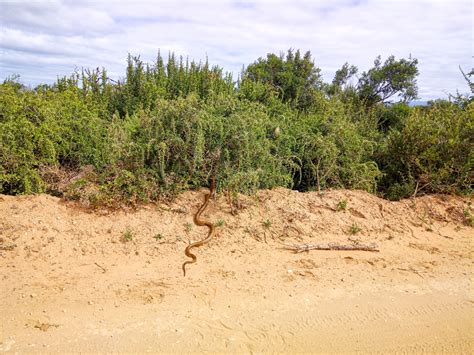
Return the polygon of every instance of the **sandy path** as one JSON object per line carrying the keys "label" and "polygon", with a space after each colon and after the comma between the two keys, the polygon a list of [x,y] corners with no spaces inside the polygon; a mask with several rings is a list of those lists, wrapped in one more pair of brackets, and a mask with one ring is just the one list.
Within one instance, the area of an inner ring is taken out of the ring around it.
{"label": "sandy path", "polygon": [[[305,194],[280,189],[260,192],[257,198],[242,198],[243,207],[235,218],[223,199],[213,203],[207,215],[214,221],[222,220],[217,237],[207,246],[197,250],[198,263],[190,266],[188,277],[182,277],[181,264],[185,259],[183,251],[188,239],[195,240],[205,235],[206,229],[191,226],[192,216],[203,196],[197,192],[186,192],[170,205],[144,207],[134,213],[119,212],[107,215],[86,213],[49,196],[0,197],[0,246],[16,244],[13,250],[0,250],[1,318],[0,351],[19,352],[258,352],[420,352],[470,353],[474,347],[474,316],[472,280],[472,251],[473,229],[462,224],[462,213],[466,205],[461,198],[422,197],[414,201],[388,202],[359,191],[333,191],[322,197],[313,192]],[[378,244],[380,253],[356,251],[312,251],[296,255],[281,248],[282,244],[333,242],[348,244],[350,240]],[[120,242],[127,228],[132,232],[132,241]],[[347,200],[347,210],[334,211],[341,200]],[[362,230],[355,235],[348,232],[354,223]]]}

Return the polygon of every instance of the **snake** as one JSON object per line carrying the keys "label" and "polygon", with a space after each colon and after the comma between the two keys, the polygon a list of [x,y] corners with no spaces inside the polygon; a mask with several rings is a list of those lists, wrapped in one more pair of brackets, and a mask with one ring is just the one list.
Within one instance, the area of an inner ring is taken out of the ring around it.
{"label": "snake", "polygon": [[202,246],[206,244],[211,240],[213,235],[215,231],[215,226],[211,222],[207,220],[201,219],[201,215],[207,207],[209,203],[210,199],[214,194],[216,189],[216,184],[215,179],[213,176],[209,194],[208,192],[205,196],[204,202],[194,216],[194,221],[195,225],[200,226],[207,226],[209,230],[207,237],[204,239],[190,244],[186,247],[185,252],[186,256],[192,259],[187,261],[183,263],[182,268],[184,276],[186,276],[186,265],[196,263],[197,259],[195,254],[191,253],[191,249]]}

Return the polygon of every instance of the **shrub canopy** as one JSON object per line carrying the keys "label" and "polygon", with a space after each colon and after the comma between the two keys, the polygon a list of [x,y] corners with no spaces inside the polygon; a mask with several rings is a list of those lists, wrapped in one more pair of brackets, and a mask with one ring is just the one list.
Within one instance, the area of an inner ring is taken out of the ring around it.
{"label": "shrub canopy", "polygon": [[[237,83],[219,67],[188,61],[170,54],[166,63],[159,53],[155,63],[145,63],[138,57],[128,56],[125,79],[111,80],[104,69],[86,70],[58,80],[54,85],[40,85],[33,89],[26,88],[15,78],[10,78],[0,85],[0,193],[9,194],[48,192],[97,204],[135,203],[155,200],[161,196],[182,190],[208,185],[211,175],[217,175],[220,189],[249,193],[256,189],[283,186],[301,190],[324,189],[335,187],[362,189],[396,199],[408,196],[416,191],[468,193],[472,191],[473,171],[474,108],[472,98],[457,97],[454,101],[437,101],[426,107],[409,107],[405,101],[416,96],[416,59],[396,61],[392,56],[383,64],[378,57],[373,68],[363,74],[358,83],[351,84],[351,78],[358,69],[345,63],[331,84],[325,84],[308,51],[305,55],[289,50],[285,56],[270,54],[245,68]],[[388,98],[398,96],[401,102],[394,104],[385,102]]]}

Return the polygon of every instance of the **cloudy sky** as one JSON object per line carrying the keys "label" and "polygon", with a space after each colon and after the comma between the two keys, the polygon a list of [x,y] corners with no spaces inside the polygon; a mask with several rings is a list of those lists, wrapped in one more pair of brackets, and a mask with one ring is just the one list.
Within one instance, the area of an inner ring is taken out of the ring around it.
{"label": "cloudy sky", "polygon": [[210,62],[222,66],[225,70],[238,73],[244,64],[248,64],[270,52],[277,53],[292,48],[311,51],[317,66],[321,68],[326,80],[331,80],[335,71],[346,62],[358,66],[361,71],[369,69],[378,53],[384,58],[392,54],[398,58],[411,56],[419,59],[419,96],[423,100],[447,96],[448,93],[467,92],[468,88],[458,69],[459,64],[467,73],[473,66],[473,4],[471,0],[323,0],[303,1],[298,0],[218,1],[163,1],[141,0],[134,1],[34,0],[25,1],[11,0],[0,0],[0,80],[14,73],[20,74],[22,82],[29,85],[53,82],[58,75],[66,75],[81,67],[104,67],[116,78],[124,75],[127,52],[138,56],[147,61],[153,61],[159,48],[164,54],[169,51],[198,60],[208,57]]}

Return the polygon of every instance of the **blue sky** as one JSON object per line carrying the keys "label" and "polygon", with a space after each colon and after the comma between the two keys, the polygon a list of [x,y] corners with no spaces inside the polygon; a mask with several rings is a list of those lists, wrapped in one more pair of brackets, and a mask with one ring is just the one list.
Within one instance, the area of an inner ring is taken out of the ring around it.
{"label": "blue sky", "polygon": [[0,0],[0,80],[14,73],[20,74],[22,82],[29,85],[53,82],[58,75],[67,75],[82,67],[106,67],[113,78],[124,76],[127,53],[140,56],[146,61],[154,61],[158,48],[165,54],[169,51],[198,60],[209,58],[210,63],[220,65],[226,70],[237,74],[242,67],[271,52],[276,53],[292,48],[311,51],[317,66],[321,68],[325,80],[330,81],[336,70],[346,62],[358,66],[360,72],[369,69],[377,55],[381,54],[383,59],[392,54],[399,58],[411,55],[419,60],[420,75],[418,79],[419,95],[422,100],[444,97],[457,91],[467,92],[468,88],[458,69],[459,65],[467,72],[473,67],[473,6],[471,0],[404,0],[262,1],[160,1],[142,0],[130,1]]}

